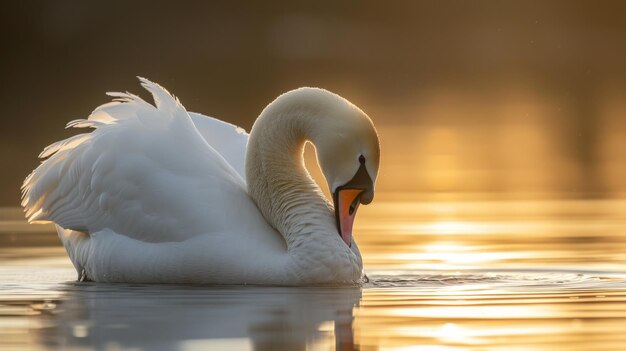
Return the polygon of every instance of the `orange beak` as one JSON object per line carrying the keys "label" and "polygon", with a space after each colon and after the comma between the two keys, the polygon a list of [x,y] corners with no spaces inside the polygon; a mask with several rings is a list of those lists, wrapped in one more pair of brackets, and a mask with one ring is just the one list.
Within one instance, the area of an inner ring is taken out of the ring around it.
{"label": "orange beak", "polygon": [[374,197],[374,188],[372,180],[368,173],[365,165],[366,159],[362,154],[359,158],[360,166],[352,179],[345,184],[336,188],[333,194],[333,198],[338,232],[344,242],[351,248],[352,236],[353,225],[357,210],[361,203],[366,204],[371,203]]}
{"label": "orange beak", "polygon": [[344,188],[344,189],[337,190],[335,197],[335,212],[339,233],[344,242],[351,248],[353,225],[357,210],[360,204],[360,197],[364,191],[363,189]]}

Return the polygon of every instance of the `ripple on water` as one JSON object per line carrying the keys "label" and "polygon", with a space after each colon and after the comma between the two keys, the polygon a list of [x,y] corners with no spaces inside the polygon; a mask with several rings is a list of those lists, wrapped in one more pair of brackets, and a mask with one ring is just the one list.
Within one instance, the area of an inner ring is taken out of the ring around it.
{"label": "ripple on water", "polygon": [[479,272],[465,273],[455,272],[451,273],[429,272],[421,274],[398,272],[368,274],[370,281],[364,285],[364,288],[411,288],[427,292],[434,289],[440,292],[448,287],[456,291],[490,292],[497,291],[503,294],[512,293],[526,293],[531,294],[551,292],[556,293],[562,292],[607,291],[617,291],[626,290],[626,274],[591,272],[582,273],[566,272],[505,271],[507,272]]}

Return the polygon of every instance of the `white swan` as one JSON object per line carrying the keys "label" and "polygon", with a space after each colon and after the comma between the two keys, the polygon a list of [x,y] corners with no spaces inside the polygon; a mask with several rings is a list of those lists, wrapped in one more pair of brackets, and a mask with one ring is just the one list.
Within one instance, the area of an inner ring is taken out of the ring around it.
{"label": "white swan", "polygon": [[[352,225],[358,204],[372,202],[379,161],[379,147],[377,133],[369,117],[357,107],[339,96],[322,89],[302,88],[285,93],[267,106],[256,121],[249,136],[241,128],[203,115],[187,112],[180,102],[158,85],[140,77],[142,85],[154,96],[155,106],[130,93],[109,93],[115,101],[100,106],[86,119],[69,122],[67,127],[94,128],[92,132],[74,136],[46,147],[40,156],[47,159],[24,180],[22,203],[29,221],[51,221],[56,223],[58,234],[81,278],[104,282],[227,284],[269,284],[292,285],[328,283],[353,284],[363,276],[361,255],[352,235]],[[318,160],[334,199],[335,210],[303,167],[303,147],[307,140],[315,145]]]}

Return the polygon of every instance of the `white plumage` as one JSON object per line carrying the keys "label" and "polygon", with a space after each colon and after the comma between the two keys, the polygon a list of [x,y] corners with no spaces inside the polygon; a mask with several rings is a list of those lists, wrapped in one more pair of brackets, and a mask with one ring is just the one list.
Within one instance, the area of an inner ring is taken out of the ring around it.
{"label": "white plumage", "polygon": [[[155,106],[130,93],[109,93],[115,101],[99,106],[87,119],[68,122],[68,127],[94,129],[48,146],[39,156],[46,159],[24,182],[22,203],[29,221],[51,221],[57,224],[58,233],[80,275],[96,281],[181,283],[262,284],[356,283],[362,274],[361,256],[355,243],[350,249],[338,236],[332,209],[302,165],[302,146],[308,139],[317,145],[337,143],[337,133],[350,135],[341,138],[342,146],[371,158],[368,170],[376,175],[378,164],[378,143],[373,125],[364,113],[341,97],[321,89],[303,88],[284,94],[267,107],[254,125],[251,140],[243,129],[219,120],[186,111],[180,102],[158,85],[140,77],[142,85],[154,96]],[[323,156],[318,155],[329,184],[347,182],[359,164],[353,162],[324,168]]]}

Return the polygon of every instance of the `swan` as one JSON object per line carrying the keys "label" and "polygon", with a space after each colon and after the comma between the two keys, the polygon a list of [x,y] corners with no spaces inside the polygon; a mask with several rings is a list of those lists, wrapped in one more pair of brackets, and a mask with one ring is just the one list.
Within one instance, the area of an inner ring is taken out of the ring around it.
{"label": "swan", "polygon": [[[90,128],[89,132],[79,134],[46,147],[40,155],[43,161],[25,180],[22,187],[22,205],[29,223],[52,222],[81,280],[105,282],[207,284],[306,285],[313,284],[358,284],[363,274],[362,257],[352,234],[353,223],[358,207],[373,200],[380,155],[378,135],[372,121],[364,112],[344,98],[323,89],[306,87],[283,93],[265,108],[255,122],[249,135],[241,128],[214,118],[187,111],[180,101],[161,86],[138,76],[141,84],[153,97],[154,105],[130,93],[107,93],[114,100],[96,108],[88,118],[70,121],[66,128]],[[315,146],[318,163],[327,182],[333,203],[325,197],[304,166],[303,151],[307,140]]]}

